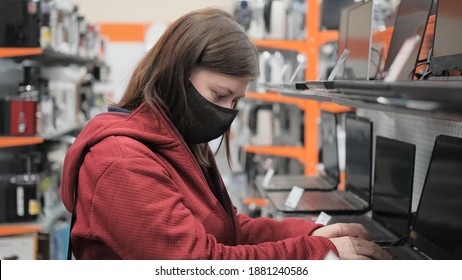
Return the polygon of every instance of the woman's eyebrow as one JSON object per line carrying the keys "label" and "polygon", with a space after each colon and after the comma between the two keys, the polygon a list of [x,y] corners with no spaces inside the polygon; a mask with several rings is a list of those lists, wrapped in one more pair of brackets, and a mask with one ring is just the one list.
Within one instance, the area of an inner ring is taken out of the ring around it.
{"label": "woman's eyebrow", "polygon": [[[237,95],[237,92],[235,92],[231,89],[225,86],[219,85],[220,84],[215,84],[216,87],[221,91],[226,92],[227,95]],[[238,95],[237,98],[244,98],[245,96],[245,90],[243,93]]]}
{"label": "woman's eyebrow", "polygon": [[233,95],[234,93],[231,89],[225,86],[220,86],[222,85],[215,84],[216,87],[221,91],[225,92],[230,95]]}

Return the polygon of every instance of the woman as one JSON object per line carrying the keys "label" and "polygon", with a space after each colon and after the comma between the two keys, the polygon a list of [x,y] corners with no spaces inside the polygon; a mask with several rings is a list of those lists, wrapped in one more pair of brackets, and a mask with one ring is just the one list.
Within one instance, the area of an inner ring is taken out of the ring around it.
{"label": "woman", "polygon": [[367,234],[362,226],[342,224],[324,227],[301,219],[288,219],[280,221],[264,218],[253,219],[243,214],[237,214],[230,200],[207,142],[224,134],[226,148],[229,128],[237,112],[234,108],[238,100],[244,96],[247,84],[258,76],[257,51],[242,29],[229,14],[218,9],[209,8],[192,12],[174,22],[136,68],[126,91],[120,102],[107,113],[95,117],[83,130],[66,155],[62,181],[62,199],[67,209],[76,213],[71,233],[74,256],[79,259],[324,259],[329,252],[342,258],[387,258],[380,248],[365,240]]}

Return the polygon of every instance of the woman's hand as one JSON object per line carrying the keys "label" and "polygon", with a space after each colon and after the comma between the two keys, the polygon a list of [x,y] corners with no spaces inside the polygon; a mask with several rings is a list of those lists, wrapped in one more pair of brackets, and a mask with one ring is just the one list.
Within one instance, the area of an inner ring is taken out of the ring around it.
{"label": "woman's hand", "polygon": [[339,223],[319,228],[312,232],[312,236],[322,236],[330,239],[330,240],[338,250],[340,259],[351,259],[355,260],[366,259],[384,259],[386,260],[391,259],[390,255],[376,244],[367,240],[368,236],[367,231],[361,224],[347,223]]}
{"label": "woman's hand", "polygon": [[333,238],[347,236],[359,238],[368,240],[368,234],[366,230],[363,225],[354,223],[337,223],[331,225],[325,226],[317,229],[312,232],[311,236],[322,236],[328,238]]}
{"label": "woman's hand", "polygon": [[376,244],[367,240],[362,239],[358,238],[349,237],[345,237],[331,238],[330,240],[334,245],[339,253],[340,259],[347,260],[365,260],[369,259],[388,260],[392,259],[388,252],[385,251],[380,247]]}

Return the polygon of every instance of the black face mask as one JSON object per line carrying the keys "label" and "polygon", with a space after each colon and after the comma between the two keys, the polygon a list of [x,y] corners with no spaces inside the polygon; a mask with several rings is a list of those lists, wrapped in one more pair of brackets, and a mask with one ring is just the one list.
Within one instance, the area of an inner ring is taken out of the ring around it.
{"label": "black face mask", "polygon": [[189,103],[189,108],[194,119],[195,127],[185,130],[182,134],[185,140],[188,144],[193,144],[206,143],[223,135],[230,127],[237,114],[240,111],[223,107],[222,107],[210,102],[203,97],[190,82],[187,89],[188,93]]}

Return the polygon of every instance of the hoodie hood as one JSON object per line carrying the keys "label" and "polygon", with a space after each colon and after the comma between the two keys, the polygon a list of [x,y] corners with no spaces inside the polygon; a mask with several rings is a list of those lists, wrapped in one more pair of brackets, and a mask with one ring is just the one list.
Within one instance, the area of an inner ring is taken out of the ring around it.
{"label": "hoodie hood", "polygon": [[182,138],[174,126],[161,109],[157,107],[156,115],[146,104],[143,104],[132,113],[116,112],[103,113],[90,120],[78,136],[67,152],[64,161],[62,174],[61,191],[61,198],[67,210],[72,212],[74,207],[75,193],[78,182],[79,170],[87,151],[96,144],[107,137],[114,136],[126,136],[137,140],[151,149],[181,145]]}

